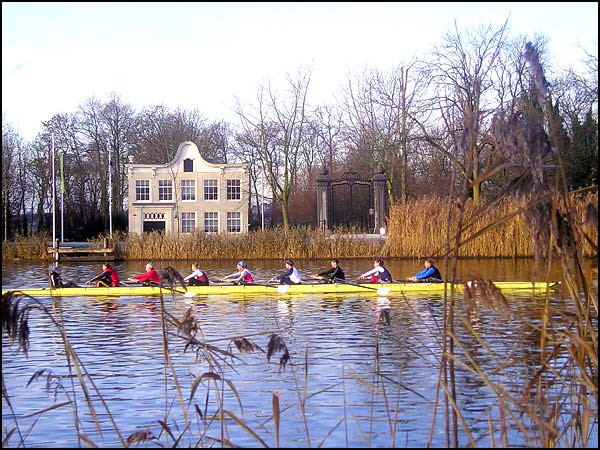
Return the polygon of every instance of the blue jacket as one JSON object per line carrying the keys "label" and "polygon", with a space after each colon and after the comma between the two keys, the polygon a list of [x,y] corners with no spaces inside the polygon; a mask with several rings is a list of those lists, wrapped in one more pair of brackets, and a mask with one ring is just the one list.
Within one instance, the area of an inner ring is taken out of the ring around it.
{"label": "blue jacket", "polygon": [[433,266],[428,267],[414,275],[419,280],[424,280],[428,278],[433,278],[441,281],[442,279],[441,275],[438,269]]}

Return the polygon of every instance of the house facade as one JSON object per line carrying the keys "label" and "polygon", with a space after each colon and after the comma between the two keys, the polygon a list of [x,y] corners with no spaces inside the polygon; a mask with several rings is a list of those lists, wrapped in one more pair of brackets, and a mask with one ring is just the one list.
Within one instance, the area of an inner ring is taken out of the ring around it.
{"label": "house facade", "polygon": [[203,159],[196,145],[189,140],[180,144],[176,155],[172,161],[166,164],[126,164],[128,180],[129,232],[139,234],[156,230],[167,233],[190,233],[196,231],[212,233],[244,234],[248,232],[249,214],[249,180],[247,164],[212,164]]}

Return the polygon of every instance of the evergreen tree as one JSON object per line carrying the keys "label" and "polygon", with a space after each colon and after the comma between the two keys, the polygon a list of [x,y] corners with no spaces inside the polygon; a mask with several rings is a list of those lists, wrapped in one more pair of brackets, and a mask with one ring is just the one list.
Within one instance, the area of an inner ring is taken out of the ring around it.
{"label": "evergreen tree", "polygon": [[575,189],[599,183],[598,182],[598,123],[594,118],[590,109],[586,115],[583,125],[578,118],[573,116],[571,129],[573,138],[568,151],[561,154],[566,177],[569,189]]}

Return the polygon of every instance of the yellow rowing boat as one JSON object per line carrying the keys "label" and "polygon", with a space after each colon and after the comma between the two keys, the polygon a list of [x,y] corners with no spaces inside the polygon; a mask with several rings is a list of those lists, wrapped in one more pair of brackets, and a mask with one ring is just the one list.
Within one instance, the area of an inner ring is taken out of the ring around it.
{"label": "yellow rowing boat", "polygon": [[[34,297],[58,297],[103,296],[115,297],[130,296],[156,296],[174,293],[183,295],[187,297],[219,295],[224,296],[249,295],[296,295],[351,294],[404,295],[421,295],[450,293],[452,288],[451,283],[421,283],[399,282],[384,284],[368,284],[345,282],[332,284],[320,283],[305,283],[297,285],[279,285],[257,284],[236,285],[228,284],[212,284],[208,286],[193,286],[172,288],[153,286],[123,286],[106,288],[100,287],[78,287],[51,289],[47,288],[3,289],[2,294],[26,295]],[[559,284],[555,282],[533,282],[503,281],[493,283],[502,293],[513,293],[517,292],[532,293],[544,293]],[[455,292],[460,293],[464,292],[465,283],[455,283],[454,288]]]}

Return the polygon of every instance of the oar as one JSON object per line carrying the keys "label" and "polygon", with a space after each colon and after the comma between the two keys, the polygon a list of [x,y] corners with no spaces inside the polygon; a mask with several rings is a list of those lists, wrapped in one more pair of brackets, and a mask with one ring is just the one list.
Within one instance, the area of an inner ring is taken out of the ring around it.
{"label": "oar", "polygon": [[197,294],[194,292],[187,291],[187,290],[183,291],[178,289],[174,287],[162,285],[158,283],[151,281],[147,281],[146,283],[150,286],[159,287],[163,289],[178,293],[183,294],[184,297],[189,298],[195,297]]}
{"label": "oar", "polygon": [[339,278],[335,278],[336,282],[342,283],[343,284],[347,284],[366,289],[377,291],[378,295],[383,296],[385,296],[389,294],[391,290],[391,288],[387,287],[388,288],[382,287],[376,288],[367,286],[363,284],[355,283],[345,280]]}
{"label": "oar", "polygon": [[279,294],[285,294],[288,292],[290,285],[286,284],[272,284],[266,283],[268,284],[258,284],[261,286],[276,288]]}
{"label": "oar", "polygon": [[[238,285],[241,286],[245,286],[243,285],[254,286],[268,287],[272,288],[277,289],[278,293],[281,294],[285,294],[287,293],[289,289],[289,285],[284,284],[282,284],[257,283],[253,282],[254,283],[243,283]],[[222,284],[218,284],[222,286],[225,285],[231,285],[231,283],[224,283]]]}

